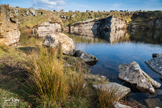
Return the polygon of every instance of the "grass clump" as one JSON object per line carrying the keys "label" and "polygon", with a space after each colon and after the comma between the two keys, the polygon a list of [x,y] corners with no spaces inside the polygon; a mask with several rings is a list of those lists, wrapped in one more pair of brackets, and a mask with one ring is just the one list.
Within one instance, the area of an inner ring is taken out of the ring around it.
{"label": "grass clump", "polygon": [[9,47],[4,43],[0,43],[0,49],[4,51],[8,51],[9,49]]}
{"label": "grass clump", "polygon": [[31,82],[33,83],[30,83],[30,86],[37,91],[38,92],[36,92],[38,96],[37,99],[42,102],[46,107],[50,107],[53,105],[57,107],[58,107],[64,104],[65,101],[67,101],[69,96],[73,96],[78,97],[82,95],[83,87],[83,81],[81,72],[80,74],[74,71],[64,72],[64,67],[62,57],[61,57],[59,52],[55,49],[54,49],[39,47],[37,51],[32,51],[31,55],[29,55],[26,62],[26,66],[28,67],[29,73],[28,75]]}
{"label": "grass clump", "polygon": [[106,90],[102,88],[100,88],[100,90],[98,94],[99,103],[99,107],[102,108],[113,108],[115,104],[118,100],[120,98],[116,95],[118,88],[116,87],[110,87],[113,89],[110,89],[106,88]]}
{"label": "grass clump", "polygon": [[36,90],[39,97],[43,100],[47,99],[51,101],[55,104],[58,102],[62,102],[68,95],[68,87],[67,83],[66,83],[68,79],[67,78],[66,73],[63,72],[63,65],[61,61],[57,58],[57,54],[56,51],[49,50],[45,48],[39,48],[39,51],[37,52],[32,52],[32,54],[28,56],[28,60],[29,60],[26,64],[28,68],[29,72],[29,76],[32,82],[33,82],[33,86]]}

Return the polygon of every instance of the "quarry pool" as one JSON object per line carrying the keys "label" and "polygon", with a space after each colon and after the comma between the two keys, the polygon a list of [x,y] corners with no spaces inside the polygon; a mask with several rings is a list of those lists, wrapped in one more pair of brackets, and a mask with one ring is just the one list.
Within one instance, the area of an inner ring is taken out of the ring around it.
{"label": "quarry pool", "polygon": [[[112,33],[114,34],[107,32],[95,35],[93,34],[85,34],[79,35],[69,34],[71,38],[73,38],[77,50],[82,50],[93,55],[97,57],[99,61],[98,61],[96,65],[90,67],[93,74],[98,74],[106,76],[111,82],[116,82],[126,86],[130,86],[122,83],[118,78],[119,71],[118,70],[118,66],[122,64],[126,64],[135,61],[139,64],[142,70],[144,71],[151,77],[155,80],[162,84],[162,80],[161,82],[160,79],[162,76],[155,72],[150,69],[145,63],[145,61],[152,59],[152,53],[162,53],[162,40],[161,36],[162,36],[160,31],[140,31],[136,32],[121,32],[125,34]],[[139,107],[143,107],[145,106],[151,108],[157,107],[162,107],[162,86],[161,88],[156,90],[156,94],[152,95],[151,95],[147,93],[142,93],[131,88],[131,92],[129,96],[126,100],[132,102],[136,103]]]}

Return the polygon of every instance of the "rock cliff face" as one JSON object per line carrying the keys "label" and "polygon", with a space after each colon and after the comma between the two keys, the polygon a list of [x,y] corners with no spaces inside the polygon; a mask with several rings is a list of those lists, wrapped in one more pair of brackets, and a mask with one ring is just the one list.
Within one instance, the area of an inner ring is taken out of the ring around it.
{"label": "rock cliff face", "polygon": [[132,20],[130,26],[129,24],[129,29],[134,30],[140,30],[138,29],[142,30],[140,29],[145,30],[147,29],[152,30],[161,30],[162,28],[162,21],[161,12],[137,12],[139,13],[134,13],[132,16]]}
{"label": "rock cliff face", "polygon": [[40,37],[44,37],[48,35],[51,35],[57,32],[61,32],[61,24],[57,23],[43,22],[45,23],[43,23],[35,29],[38,29],[36,30],[32,30],[32,32],[35,36],[36,35]]}
{"label": "rock cliff face", "polygon": [[99,19],[95,18],[97,19],[92,19],[84,21],[80,21],[75,23],[70,26],[70,33],[80,33],[86,30],[96,30],[100,31],[105,30],[112,30],[110,31],[114,30],[117,30],[126,28],[127,24],[127,22],[125,20],[118,18],[114,16],[111,16],[103,19]]}
{"label": "rock cliff face", "polygon": [[16,18],[17,12],[17,10],[13,7],[10,5],[0,5],[0,43],[5,43],[3,44],[9,45],[13,44],[19,41],[20,36],[20,32],[18,28],[18,19]]}

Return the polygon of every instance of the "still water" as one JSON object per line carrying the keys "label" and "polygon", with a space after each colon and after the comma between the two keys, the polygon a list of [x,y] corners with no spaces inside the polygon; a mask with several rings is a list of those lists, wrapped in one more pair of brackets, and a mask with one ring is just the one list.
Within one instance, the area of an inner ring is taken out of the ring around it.
{"label": "still water", "polygon": [[[162,85],[162,83],[159,78],[161,78],[162,76],[151,70],[145,63],[145,61],[152,59],[152,53],[162,53],[162,33],[159,31],[137,31],[139,32],[134,31],[130,32],[122,31],[117,31],[113,32],[107,32],[99,33],[95,34],[94,32],[87,32],[80,34],[75,35],[73,34],[69,34],[71,38],[73,38],[77,50],[82,50],[93,55],[97,57],[99,61],[98,61],[96,65],[90,67],[92,72],[90,73],[103,75],[108,77],[109,81],[116,82],[121,84],[124,85],[119,79],[118,81],[118,75],[119,73],[118,66],[122,64],[126,64],[135,61],[139,64],[142,70],[143,70],[155,80],[161,83]],[[138,91],[136,91],[132,89],[130,95],[127,100],[128,101],[135,102],[135,100],[140,103],[146,106],[147,107],[155,107],[157,106],[162,107],[162,106],[159,106],[159,103],[162,103],[162,86],[160,89],[156,90],[156,94],[155,95],[151,95],[147,93],[142,93]]]}

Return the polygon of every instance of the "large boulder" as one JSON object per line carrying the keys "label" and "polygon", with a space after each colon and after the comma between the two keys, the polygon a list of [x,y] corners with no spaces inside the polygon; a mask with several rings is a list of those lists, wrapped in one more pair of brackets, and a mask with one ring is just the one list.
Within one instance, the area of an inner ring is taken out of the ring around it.
{"label": "large boulder", "polygon": [[83,59],[84,59],[84,60],[87,64],[92,65],[96,64],[98,61],[98,59],[94,56],[90,54],[80,50],[77,50],[74,55],[75,57],[79,57]]}
{"label": "large boulder", "polygon": [[93,89],[94,88],[98,90],[101,89],[105,91],[115,92],[116,97],[117,95],[118,100],[123,99],[123,98],[128,96],[131,90],[130,89],[130,88],[123,86],[117,83],[111,83],[107,84],[103,84],[93,85]]}
{"label": "large boulder", "polygon": [[138,89],[143,92],[147,92],[153,94],[155,93],[155,88],[160,88],[161,84],[154,80],[142,70],[138,64],[134,61],[134,62],[127,64],[119,65],[119,79],[123,80],[129,83],[134,86]]}
{"label": "large boulder", "polygon": [[162,74],[162,55],[161,57],[160,55],[152,59],[145,62],[152,70],[160,74],[161,76]]}
{"label": "large boulder", "polygon": [[3,44],[9,45],[19,42],[20,34],[20,32],[18,28],[18,19],[16,18],[17,14],[16,12],[17,12],[15,8],[13,6],[9,5],[0,5],[0,43],[5,43]]}
{"label": "large boulder", "polygon": [[59,34],[53,34],[50,36],[46,37],[44,41],[43,40],[43,45],[53,47],[59,47],[63,53],[64,54],[69,55],[73,55],[75,51],[75,46],[73,40],[66,35],[62,33],[57,33]]}
{"label": "large boulder", "polygon": [[36,13],[34,8],[32,6],[31,8],[30,6],[29,11],[33,16],[36,16]]}

